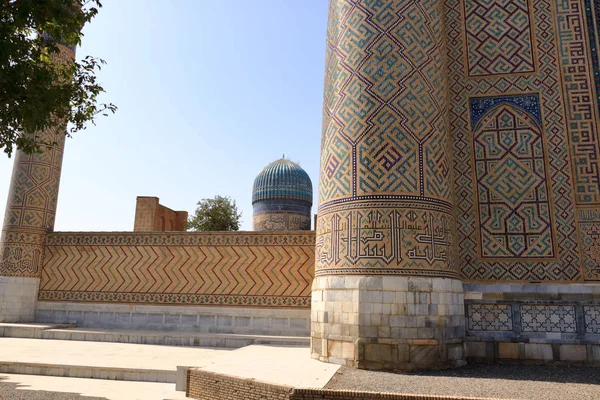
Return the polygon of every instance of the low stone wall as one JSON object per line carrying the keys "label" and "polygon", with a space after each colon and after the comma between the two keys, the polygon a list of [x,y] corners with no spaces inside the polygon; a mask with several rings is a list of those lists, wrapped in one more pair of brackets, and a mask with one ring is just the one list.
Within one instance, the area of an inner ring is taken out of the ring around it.
{"label": "low stone wall", "polygon": [[465,309],[467,332],[466,337],[468,360],[478,362],[524,362],[549,363],[600,364],[600,284],[471,284],[464,284],[465,292]]}
{"label": "low stone wall", "polygon": [[392,393],[383,393],[348,390],[336,390],[305,388],[293,388],[289,386],[266,383],[252,379],[242,378],[207,371],[199,369],[189,369],[187,374],[186,396],[198,400],[261,400],[265,399],[274,400],[352,400],[360,399],[365,400],[491,400],[481,398],[428,395]]}
{"label": "low stone wall", "polygon": [[57,302],[39,301],[37,307],[36,321],[44,323],[68,323],[87,328],[114,328],[138,330],[183,331],[183,332],[249,334],[285,336],[308,336],[310,327],[310,310],[297,309],[243,307],[186,306],[160,305],[85,303]]}

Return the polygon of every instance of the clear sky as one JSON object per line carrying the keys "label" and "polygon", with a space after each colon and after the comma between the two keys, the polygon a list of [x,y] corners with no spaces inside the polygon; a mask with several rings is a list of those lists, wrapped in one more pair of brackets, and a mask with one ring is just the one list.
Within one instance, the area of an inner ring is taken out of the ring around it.
{"label": "clear sky", "polygon": [[[107,64],[98,75],[106,91],[101,101],[115,103],[119,108],[116,114],[98,119],[97,124],[67,140],[55,229],[59,231],[132,231],[136,196],[157,196],[166,207],[192,213],[198,200],[219,195],[230,195],[243,213],[241,230],[252,230],[252,182],[262,168],[283,155],[300,164],[312,178],[314,194],[313,213],[316,209],[322,112],[327,0],[104,0],[99,15],[86,27],[82,46],[77,51],[78,57],[92,55],[105,59]],[[13,160],[0,155],[0,209],[4,211]]]}

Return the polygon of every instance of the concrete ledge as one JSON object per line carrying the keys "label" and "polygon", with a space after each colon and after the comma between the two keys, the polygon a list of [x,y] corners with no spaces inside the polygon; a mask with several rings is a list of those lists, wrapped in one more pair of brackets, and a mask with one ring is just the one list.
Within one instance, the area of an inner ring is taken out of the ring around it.
{"label": "concrete ledge", "polygon": [[186,397],[201,400],[236,400],[259,399],[296,400],[354,400],[358,399],[369,400],[493,400],[489,398],[483,398],[410,394],[373,392],[348,390],[338,390],[307,388],[298,388],[228,375],[215,373],[196,368],[190,368],[187,373]]}
{"label": "concrete ledge", "polygon": [[176,383],[176,371],[164,370],[119,368],[71,365],[47,364],[0,361],[0,373],[35,375],[66,377],[101,379],[131,381],[170,383]]}
{"label": "concrete ledge", "polygon": [[572,365],[589,365],[600,366],[600,343],[590,344],[548,343],[528,341],[508,341],[492,340],[488,338],[484,340],[477,337],[466,337],[466,344],[467,361],[478,363],[508,363],[531,364]]}
{"label": "concrete ledge", "polygon": [[67,325],[61,329],[61,325],[27,324],[0,324],[0,337],[6,337],[36,339],[85,341],[144,344],[178,346],[207,347],[217,347],[234,349],[256,344],[295,346],[308,347],[310,343],[310,337],[294,336],[242,335],[236,334],[197,333],[187,332],[168,332],[100,329],[90,329],[72,328]]}
{"label": "concrete ledge", "polygon": [[265,308],[251,307],[226,307],[187,305],[183,306],[173,305],[152,305],[113,303],[84,303],[39,301],[37,305],[36,321],[42,323],[71,323],[81,327],[90,328],[159,331],[191,332],[284,336],[308,336],[310,332],[310,309]]}

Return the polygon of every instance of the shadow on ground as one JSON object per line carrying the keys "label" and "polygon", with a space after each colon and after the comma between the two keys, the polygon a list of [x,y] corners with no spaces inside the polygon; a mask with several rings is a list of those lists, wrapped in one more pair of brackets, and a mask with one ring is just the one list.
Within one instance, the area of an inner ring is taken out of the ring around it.
{"label": "shadow on ground", "polygon": [[75,393],[66,393],[46,391],[31,390],[27,390],[28,385],[21,385],[17,383],[7,382],[7,377],[0,377],[0,399],[5,400],[108,400],[103,397],[91,397],[85,396]]}

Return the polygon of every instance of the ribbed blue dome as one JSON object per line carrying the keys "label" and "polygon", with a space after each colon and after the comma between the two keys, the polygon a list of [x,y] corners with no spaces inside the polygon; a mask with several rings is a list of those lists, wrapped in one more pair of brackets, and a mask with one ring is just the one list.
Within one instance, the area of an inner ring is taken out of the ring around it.
{"label": "ribbed blue dome", "polygon": [[307,173],[297,164],[289,160],[282,158],[271,163],[262,170],[255,179],[253,187],[252,205],[259,201],[280,199],[305,201],[312,205],[312,183]]}

